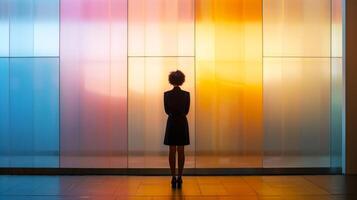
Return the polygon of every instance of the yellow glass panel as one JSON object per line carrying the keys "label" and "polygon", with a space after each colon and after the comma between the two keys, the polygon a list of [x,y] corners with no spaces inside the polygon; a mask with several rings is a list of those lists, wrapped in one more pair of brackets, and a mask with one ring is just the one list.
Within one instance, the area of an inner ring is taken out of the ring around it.
{"label": "yellow glass panel", "polygon": [[264,58],[264,167],[330,167],[330,58]]}
{"label": "yellow glass panel", "polygon": [[128,37],[128,50],[129,56],[194,56],[194,5],[193,0],[129,0]]}
{"label": "yellow glass panel", "polygon": [[164,92],[172,88],[168,81],[169,72],[179,69],[186,75],[186,80],[182,87],[182,89],[190,92],[191,102],[188,118],[189,123],[190,141],[190,145],[185,147],[186,153],[186,158],[185,167],[194,167],[195,128],[194,119],[195,113],[194,74],[194,59],[187,57],[182,58],[178,57],[145,57],[137,57],[133,58],[129,58],[129,62],[128,66],[129,74],[128,113],[128,128],[129,146],[128,163],[130,168],[168,168],[168,146],[163,145],[167,116],[164,111],[163,98]]}
{"label": "yellow glass panel", "polygon": [[196,167],[202,167],[262,167],[262,161],[262,77],[262,7],[261,0],[196,0],[196,102],[197,115],[196,122]]}
{"label": "yellow glass panel", "polygon": [[329,57],[330,55],[331,11],[330,0],[264,0],[263,8],[264,32],[264,56],[300,56]]}

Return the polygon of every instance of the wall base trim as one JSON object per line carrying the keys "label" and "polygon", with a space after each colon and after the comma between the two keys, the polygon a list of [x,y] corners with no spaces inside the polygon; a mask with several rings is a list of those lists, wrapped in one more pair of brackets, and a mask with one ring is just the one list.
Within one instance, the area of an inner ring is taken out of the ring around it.
{"label": "wall base trim", "polygon": [[[170,175],[170,170],[167,168],[0,168],[0,175]],[[342,168],[189,168],[184,170],[184,175],[203,175],[207,176],[212,175],[333,175],[342,173]]]}

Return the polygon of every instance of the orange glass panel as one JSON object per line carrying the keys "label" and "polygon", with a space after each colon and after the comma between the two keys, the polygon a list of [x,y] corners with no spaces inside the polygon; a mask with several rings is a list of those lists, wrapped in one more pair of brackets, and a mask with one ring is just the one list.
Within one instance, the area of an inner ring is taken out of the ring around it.
{"label": "orange glass panel", "polygon": [[262,167],[262,140],[263,136],[262,127],[262,12],[262,0],[196,0],[196,7],[196,111],[196,167],[203,167]]}

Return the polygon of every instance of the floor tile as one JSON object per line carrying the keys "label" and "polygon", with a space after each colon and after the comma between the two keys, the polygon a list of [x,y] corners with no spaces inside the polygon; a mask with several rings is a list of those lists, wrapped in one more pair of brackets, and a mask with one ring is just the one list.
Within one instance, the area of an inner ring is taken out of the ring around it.
{"label": "floor tile", "polygon": [[183,176],[184,183],[182,189],[172,189],[170,184],[171,180],[171,176],[0,176],[0,200],[76,200],[80,199],[109,200],[151,200],[180,199],[185,200],[189,199],[206,200],[216,199],[233,200],[337,200],[357,200],[356,186],[357,180],[355,176]]}
{"label": "floor tile", "polygon": [[258,199],[263,200],[331,200],[331,197],[328,195],[284,195],[282,196],[262,196]]}
{"label": "floor tile", "polygon": [[228,193],[225,188],[224,188],[222,184],[208,183],[201,183],[203,184],[199,184],[199,188],[200,188],[202,196],[203,195],[228,195]]}
{"label": "floor tile", "polygon": [[341,175],[325,176],[319,176],[315,175],[317,176],[304,176],[305,179],[329,192],[331,194],[352,194],[357,195],[357,189],[356,191],[357,185],[357,176],[345,176]]}
{"label": "floor tile", "polygon": [[357,195],[333,195],[329,198],[331,198],[331,200],[357,200]]}
{"label": "floor tile", "polygon": [[263,196],[270,195],[328,195],[328,192],[306,180],[302,177],[298,176],[261,176],[259,177],[244,177],[244,179],[258,194]]}

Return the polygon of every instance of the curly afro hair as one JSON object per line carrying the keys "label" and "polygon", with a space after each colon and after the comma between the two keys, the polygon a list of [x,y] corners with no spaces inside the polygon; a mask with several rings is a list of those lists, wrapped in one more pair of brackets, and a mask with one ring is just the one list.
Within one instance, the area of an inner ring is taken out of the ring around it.
{"label": "curly afro hair", "polygon": [[185,77],[184,73],[179,70],[175,70],[177,71],[172,71],[169,75],[169,83],[174,86],[181,86],[185,81]]}

